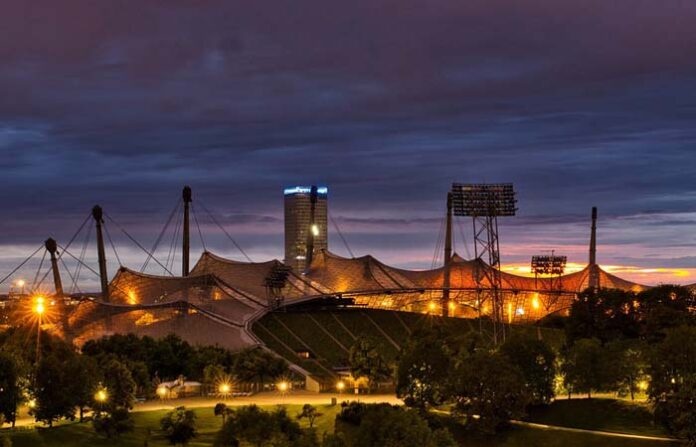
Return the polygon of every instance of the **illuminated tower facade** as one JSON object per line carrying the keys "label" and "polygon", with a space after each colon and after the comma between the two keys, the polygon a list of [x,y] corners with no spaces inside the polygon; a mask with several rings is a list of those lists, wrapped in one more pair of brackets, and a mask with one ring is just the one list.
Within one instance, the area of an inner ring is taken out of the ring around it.
{"label": "illuminated tower facade", "polygon": [[285,244],[285,264],[291,267],[298,273],[303,273],[315,253],[328,247],[328,236],[327,232],[328,222],[328,188],[324,186],[297,186],[284,189]]}

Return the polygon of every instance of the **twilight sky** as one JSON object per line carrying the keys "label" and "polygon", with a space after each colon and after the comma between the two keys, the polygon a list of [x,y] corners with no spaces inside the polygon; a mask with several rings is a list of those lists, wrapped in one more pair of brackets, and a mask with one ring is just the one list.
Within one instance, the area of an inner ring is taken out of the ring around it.
{"label": "twilight sky", "polygon": [[[1,0],[0,20],[0,195],[5,207],[0,227],[0,279],[50,235],[65,244],[96,202],[147,247],[151,246],[186,183],[194,188],[194,203],[209,207],[254,261],[282,257],[282,187],[316,182],[330,187],[330,210],[356,255],[368,253],[400,267],[430,268],[450,182],[514,182],[518,192],[519,216],[500,221],[503,264],[527,272],[530,255],[553,248],[577,266],[586,263],[590,207],[599,206],[599,262],[624,277],[643,283],[696,283],[696,4],[693,0],[445,0],[107,1]],[[241,260],[240,255],[199,207],[198,216],[208,249]],[[123,264],[139,269],[145,256],[112,225],[110,229]],[[470,222],[462,219],[456,249],[464,257],[471,248]],[[331,250],[348,255],[332,227]],[[13,278],[33,279],[39,260]],[[164,264],[172,234],[170,230],[157,255]],[[82,288],[93,288],[95,276],[82,272]],[[86,251],[87,262],[96,269],[94,243]],[[194,259],[202,248],[194,226]],[[79,256],[82,237],[69,250]],[[109,249],[111,273],[118,265]]]}

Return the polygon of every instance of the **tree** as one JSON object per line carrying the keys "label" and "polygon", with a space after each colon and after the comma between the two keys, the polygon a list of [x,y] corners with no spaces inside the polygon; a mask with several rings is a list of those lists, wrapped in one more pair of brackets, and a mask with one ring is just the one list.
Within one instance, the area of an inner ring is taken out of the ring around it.
{"label": "tree", "polygon": [[73,378],[67,375],[66,361],[61,361],[53,352],[44,356],[39,363],[37,368],[34,393],[36,398],[36,407],[34,410],[35,419],[52,427],[54,421],[64,417],[73,420],[75,416],[75,398],[66,391],[70,389]]}
{"label": "tree", "polygon": [[289,370],[289,366],[285,360],[259,348],[250,348],[239,353],[236,357],[233,367],[233,374],[238,380],[255,384],[257,390],[262,389],[264,383],[268,380],[274,380],[288,374]]}
{"label": "tree", "polygon": [[196,421],[196,414],[191,410],[187,410],[184,406],[180,406],[169,412],[160,420],[160,426],[169,442],[173,445],[179,444],[183,445],[187,445],[190,440],[197,436]]}
{"label": "tree", "polygon": [[318,412],[317,408],[309,404],[304,404],[301,413],[297,415],[298,420],[305,418],[308,420],[310,429],[313,428],[314,423],[317,417],[322,416],[322,413]]}
{"label": "tree", "polygon": [[452,435],[450,431],[445,428],[440,428],[433,431],[428,444],[428,447],[458,447],[459,445],[456,441]]}
{"label": "tree", "polygon": [[94,416],[93,425],[95,432],[108,438],[119,437],[121,434],[133,431],[134,427],[134,421],[126,408],[113,408],[110,412],[99,412]]}
{"label": "tree", "polygon": [[647,369],[647,364],[644,353],[647,349],[643,344],[638,341],[632,340],[619,340],[609,343],[604,347],[607,364],[608,372],[610,376],[610,381],[615,382],[611,388],[615,388],[623,395],[629,395],[633,401],[636,393],[639,391],[639,385],[644,376]]}
{"label": "tree", "polygon": [[232,410],[224,403],[220,402],[215,405],[214,410],[214,415],[217,416],[221,416],[223,424],[224,425],[226,418],[226,417]]}
{"label": "tree", "polygon": [[574,345],[566,350],[562,367],[562,371],[564,375],[564,382],[569,392],[586,393],[590,399],[593,391],[604,391],[612,389],[615,382],[611,361],[598,339],[578,339]]}
{"label": "tree", "polygon": [[514,366],[504,357],[498,353],[485,350],[480,350],[471,354],[463,355],[456,359],[452,382],[451,393],[455,403],[455,412],[466,416],[466,425],[484,432],[493,433],[507,426],[510,420],[522,416],[528,400],[524,379]]}
{"label": "tree", "polygon": [[83,355],[76,355],[66,365],[66,374],[73,379],[68,382],[69,390],[66,392],[73,397],[74,402],[78,409],[79,413],[79,421],[83,422],[85,409],[92,405],[95,393],[102,378],[101,373],[95,360],[91,357]]}
{"label": "tree", "polygon": [[190,344],[174,334],[170,334],[165,337],[156,341],[150,358],[151,364],[150,372],[158,373],[160,377],[176,377],[183,375],[187,377],[191,377],[191,366],[195,357],[195,350]]}
{"label": "tree", "polygon": [[650,360],[650,370],[651,380],[649,390],[649,397],[654,406],[655,416],[669,431],[675,435],[688,440],[692,443],[696,443],[696,326],[682,326],[666,331],[665,339],[656,346]]}
{"label": "tree", "polygon": [[[356,427],[352,437],[354,446],[367,447],[456,447],[447,429],[441,429],[434,432],[430,429],[427,422],[417,411],[387,404],[375,404],[369,405],[360,404],[344,407],[339,419]],[[345,445],[339,433],[336,437],[324,438],[324,445],[331,446],[336,445],[340,446]],[[360,410],[356,411],[359,406]]]}
{"label": "tree", "polygon": [[219,446],[235,445],[240,439],[259,447],[267,445],[293,445],[300,440],[302,433],[300,426],[288,416],[286,410],[281,407],[273,412],[265,412],[255,405],[251,405],[238,408],[232,411],[217,436],[215,444]]}
{"label": "tree", "polygon": [[221,365],[217,364],[208,364],[203,370],[203,380],[205,384],[211,385],[215,384],[227,376],[224,369]]}
{"label": "tree", "polygon": [[638,338],[640,334],[639,318],[640,320],[639,305],[636,294],[633,292],[616,289],[602,289],[596,290],[588,289],[578,295],[577,299],[572,304],[566,324],[566,337],[569,345],[573,344],[576,340],[584,338],[597,338],[603,343],[613,340],[627,338]]}
{"label": "tree", "polygon": [[17,409],[22,400],[21,373],[21,369],[19,364],[21,360],[18,356],[8,352],[0,352],[0,415],[3,421],[9,423],[14,427],[17,415]]}
{"label": "tree", "polygon": [[359,337],[351,347],[349,354],[349,361],[351,374],[356,378],[364,377],[368,379],[370,389],[373,389],[377,383],[390,377],[391,375],[391,369],[377,348],[376,344],[372,339],[365,337]]}
{"label": "tree", "polygon": [[686,287],[673,285],[664,285],[647,289],[639,293],[637,297],[642,317],[641,322],[641,330],[645,339],[650,342],[658,342],[665,338],[668,329],[684,325],[694,325],[696,321],[696,314],[689,310],[696,308],[696,292]]}
{"label": "tree", "polygon": [[124,408],[130,410],[133,406],[135,398],[135,391],[136,385],[129,369],[120,361],[113,357],[102,366],[103,384],[108,392],[109,396],[108,404],[109,408]]}
{"label": "tree", "polygon": [[321,447],[347,447],[347,443],[344,436],[340,433],[329,434],[325,432],[323,437]]}
{"label": "tree", "polygon": [[[230,423],[230,419],[227,419],[227,421],[224,421],[221,429],[216,435],[215,440],[213,445],[216,447],[240,447],[240,442],[238,436],[237,430],[238,428],[236,424]],[[231,417],[234,417],[234,411],[231,411]]]}
{"label": "tree", "polygon": [[555,363],[555,354],[549,345],[543,341],[531,336],[516,335],[508,339],[501,347],[500,352],[522,375],[532,404],[549,404],[554,395]]}
{"label": "tree", "polygon": [[425,411],[429,406],[441,404],[446,396],[446,391],[449,375],[450,361],[451,357],[445,346],[441,341],[441,335],[439,331],[421,333],[411,338],[402,351],[398,362],[396,392],[398,397],[403,398],[406,405]]}

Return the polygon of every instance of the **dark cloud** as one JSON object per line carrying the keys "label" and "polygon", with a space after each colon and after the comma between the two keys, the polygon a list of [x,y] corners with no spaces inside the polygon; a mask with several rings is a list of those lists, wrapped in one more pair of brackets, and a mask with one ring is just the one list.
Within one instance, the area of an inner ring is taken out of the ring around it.
{"label": "dark cloud", "polygon": [[[696,141],[696,7],[693,2],[533,0],[474,0],[241,1],[88,1],[4,1],[0,22],[0,168],[3,181],[0,197],[6,209],[0,240],[7,253],[52,234],[68,239],[94,203],[100,203],[144,242],[154,240],[185,183],[193,185],[196,200],[202,200],[253,254],[282,257],[282,186],[320,182],[331,187],[331,210],[357,252],[371,252],[401,265],[427,267],[436,242],[445,191],[451,181],[515,181],[519,193],[519,217],[501,222],[512,260],[521,260],[539,247],[557,246],[584,261],[589,207],[599,206],[604,230],[604,261],[621,264],[668,246],[671,258],[685,258],[696,241],[686,233],[696,193],[696,164],[692,150]],[[215,248],[228,251],[218,233]]]}

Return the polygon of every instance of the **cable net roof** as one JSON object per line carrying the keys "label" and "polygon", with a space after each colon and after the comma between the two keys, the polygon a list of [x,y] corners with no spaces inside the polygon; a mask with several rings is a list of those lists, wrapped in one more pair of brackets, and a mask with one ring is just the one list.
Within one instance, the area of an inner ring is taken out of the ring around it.
{"label": "cable net roof", "polygon": [[[110,303],[87,301],[80,304],[70,317],[70,323],[84,340],[100,332],[133,332],[145,335],[164,335],[172,331],[193,343],[218,344],[232,348],[254,345],[258,341],[246,328],[256,318],[264,314],[279,297],[286,305],[322,296],[342,294],[353,297],[356,303],[368,307],[428,312],[442,298],[445,267],[427,270],[407,270],[389,266],[369,255],[356,258],[346,258],[320,249],[306,273],[292,271],[277,260],[257,263],[228,260],[208,252],[203,253],[188,277],[170,277],[151,275],[121,268],[110,283]],[[501,272],[502,293],[508,315],[534,320],[569,307],[575,295],[588,287],[590,265],[581,271],[554,278],[532,278]],[[462,305],[459,316],[474,316],[473,303],[486,309],[486,290],[490,288],[489,276],[493,269],[480,260],[466,260],[455,254],[450,265],[451,301]],[[610,274],[598,268],[601,287],[638,291],[645,287]],[[476,279],[478,274],[481,278],[480,289]],[[107,320],[111,321],[110,329],[105,326]]]}
{"label": "cable net roof", "polygon": [[[386,290],[436,289],[443,287],[445,267],[427,270],[408,270],[392,267],[382,263],[371,256],[365,256],[358,258],[346,258],[324,251],[316,256],[307,274],[309,278],[328,287],[335,292],[344,293]],[[562,276],[558,279],[525,277],[500,271],[502,289],[516,291],[543,291],[560,286],[559,292],[577,293],[587,288],[590,266],[581,271]],[[480,260],[466,260],[455,254],[450,265],[450,287],[454,289],[476,289],[478,285],[476,279],[478,269],[482,288],[490,288],[491,284],[486,274],[494,269]],[[622,279],[600,269],[600,283],[602,287],[630,290],[643,290],[644,286]]]}

